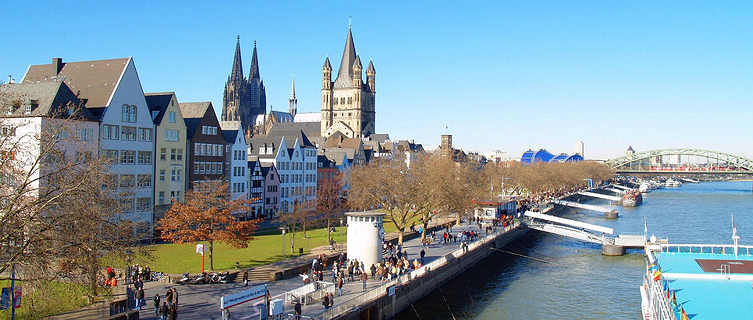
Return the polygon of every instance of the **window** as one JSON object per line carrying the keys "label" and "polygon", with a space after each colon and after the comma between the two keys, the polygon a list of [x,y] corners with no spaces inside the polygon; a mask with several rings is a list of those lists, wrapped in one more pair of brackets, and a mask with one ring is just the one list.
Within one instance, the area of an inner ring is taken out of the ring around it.
{"label": "window", "polygon": [[174,181],[178,181],[177,174],[177,169],[175,168],[174,167],[171,171],[171,181],[176,182]]}
{"label": "window", "polygon": [[160,151],[160,160],[166,160],[166,148],[161,148]]}
{"label": "window", "polygon": [[150,151],[139,151],[138,154],[138,164],[151,164],[152,162],[151,157],[152,159],[152,152]]}
{"label": "window", "polygon": [[217,135],[217,127],[211,126],[202,126],[202,134],[207,135]]}
{"label": "window", "polygon": [[123,140],[134,141],[136,141],[137,133],[137,128],[135,127],[128,127],[125,126],[121,127],[121,135]]}
{"label": "window", "polygon": [[137,186],[140,187],[151,187],[152,185],[152,175],[150,174],[144,174],[142,175],[138,175],[137,178]]}
{"label": "window", "polygon": [[133,175],[120,175],[120,180],[119,187],[122,188],[133,188],[135,185],[135,176]]}
{"label": "window", "polygon": [[122,212],[132,212],[134,209],[134,199],[132,198],[124,198],[119,200],[119,202]]}
{"label": "window", "polygon": [[200,155],[200,144],[198,143],[194,143],[194,155]]}
{"label": "window", "polygon": [[164,136],[165,141],[178,141],[179,139],[179,134],[177,130],[165,130],[165,138]]}
{"label": "window", "polygon": [[176,160],[181,161],[183,160],[183,149],[177,149],[177,151]]}
{"label": "window", "polygon": [[174,161],[175,159],[176,161],[176,157],[177,149],[171,149],[170,159]]}
{"label": "window", "polygon": [[104,158],[113,162],[117,162],[118,160],[118,150],[103,150],[103,152]]}
{"label": "window", "polygon": [[158,200],[160,205],[164,204],[165,202],[165,193],[164,191],[160,191],[159,194]]}
{"label": "window", "polygon": [[136,158],[136,151],[132,151],[122,150],[120,152],[120,163],[123,164],[135,164]]}
{"label": "window", "polygon": [[176,119],[175,121],[175,112],[170,111],[168,114],[168,119],[169,123],[175,123]]}
{"label": "window", "polygon": [[137,113],[137,106],[135,105],[130,105],[124,104],[122,107],[122,116],[121,121],[124,122],[135,123],[137,120],[136,111]]}
{"label": "window", "polygon": [[112,190],[113,190],[117,189],[119,178],[118,180],[118,175],[113,174],[109,174],[105,176],[105,180],[103,184],[103,189],[106,188]]}
{"label": "window", "polygon": [[103,125],[102,128],[102,134],[103,140],[118,140],[119,138],[119,134],[120,130],[119,126],[115,125]]}
{"label": "window", "polygon": [[162,169],[161,168],[159,175],[159,180],[161,181],[165,181],[166,170]]}
{"label": "window", "polygon": [[149,210],[151,206],[151,198],[145,197],[143,198],[137,198],[136,210],[141,212],[145,211],[149,211]]}
{"label": "window", "polygon": [[150,128],[140,128],[138,129],[139,133],[139,141],[152,141],[152,129]]}
{"label": "window", "polygon": [[75,136],[76,140],[83,141],[89,141],[93,136],[93,129],[91,128],[77,128],[75,131]]}

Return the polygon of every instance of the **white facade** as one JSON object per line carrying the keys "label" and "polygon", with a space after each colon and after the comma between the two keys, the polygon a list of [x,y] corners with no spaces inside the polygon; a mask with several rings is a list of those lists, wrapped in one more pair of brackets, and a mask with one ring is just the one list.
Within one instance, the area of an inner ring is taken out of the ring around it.
{"label": "white facade", "polygon": [[274,163],[280,177],[280,212],[285,213],[289,213],[293,212],[296,204],[306,206],[312,209],[316,207],[317,173],[317,151],[315,147],[301,146],[297,138],[294,144],[289,150],[284,138],[281,138],[280,145],[274,158],[264,158],[260,157],[260,161],[267,163],[271,162]]}
{"label": "white facade", "polygon": [[118,191],[125,194],[120,201],[123,208],[121,218],[133,221],[137,226],[137,233],[149,233],[144,236],[150,239],[153,231],[154,183],[153,171],[154,159],[154,126],[133,60],[129,59],[101,118],[100,127],[100,154],[114,159],[111,168],[112,180],[117,179],[119,187]]}
{"label": "white facade", "polygon": [[384,239],[383,218],[384,214],[380,212],[371,211],[367,212],[352,212],[346,213],[347,221],[347,257],[362,262],[367,270],[371,265],[382,261],[382,244]]}
{"label": "white facade", "polygon": [[247,154],[248,146],[245,140],[242,129],[238,128],[237,130],[237,134],[233,143],[227,145],[227,157],[229,163],[225,163],[229,171],[227,175],[232,200],[241,199],[248,199],[248,195],[249,191],[248,186],[249,179],[248,174],[248,165]]}

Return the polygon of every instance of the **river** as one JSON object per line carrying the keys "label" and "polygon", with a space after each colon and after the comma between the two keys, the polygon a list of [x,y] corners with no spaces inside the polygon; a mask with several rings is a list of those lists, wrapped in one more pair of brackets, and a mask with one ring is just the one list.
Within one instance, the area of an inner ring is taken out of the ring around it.
{"label": "river", "polygon": [[[459,277],[451,281],[398,315],[398,319],[625,319],[633,320],[640,319],[640,298],[639,287],[644,270],[643,250],[628,250],[626,255],[618,257],[603,257],[598,246],[532,230],[525,236],[506,250],[533,258],[525,258],[503,253],[496,253]],[[614,228],[616,233],[643,234],[645,218],[649,234],[669,239],[671,243],[731,243],[731,214],[735,214],[735,221],[742,244],[753,244],[753,194],[751,182],[710,182],[695,184],[684,184],[680,187],[657,190],[645,195],[643,205],[633,208],[619,208],[620,216],[617,220],[607,220],[598,213],[571,209],[564,212],[563,217]],[[607,204],[602,200],[593,200],[591,204]]]}

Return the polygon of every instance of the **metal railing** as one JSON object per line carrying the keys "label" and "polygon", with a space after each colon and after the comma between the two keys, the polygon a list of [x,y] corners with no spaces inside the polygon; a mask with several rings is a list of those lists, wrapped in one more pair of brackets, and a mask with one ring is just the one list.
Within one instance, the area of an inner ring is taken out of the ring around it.
{"label": "metal railing", "polygon": [[[729,244],[657,244],[661,248],[661,252],[670,253],[711,253],[730,254],[734,253],[735,245]],[[745,245],[738,245],[738,255],[750,255],[753,250],[753,246]]]}
{"label": "metal railing", "polygon": [[455,258],[460,257],[486,244],[495,239],[499,236],[520,226],[520,222],[516,221],[506,227],[500,227],[500,230],[485,236],[469,244],[466,250],[460,248],[440,257],[416,270],[400,275],[396,278],[386,282],[358,296],[351,298],[347,301],[322,312],[311,316],[316,319],[331,319],[344,314],[363,305],[367,304],[387,294],[388,287],[397,286],[428,275],[433,270],[440,268],[448,263],[447,256],[451,255]]}
{"label": "metal railing", "polygon": [[663,320],[676,320],[674,309],[671,305],[671,303],[665,294],[664,289],[659,281],[654,281],[649,267],[647,267],[644,277],[644,287],[647,288],[648,310],[650,313],[650,319]]}

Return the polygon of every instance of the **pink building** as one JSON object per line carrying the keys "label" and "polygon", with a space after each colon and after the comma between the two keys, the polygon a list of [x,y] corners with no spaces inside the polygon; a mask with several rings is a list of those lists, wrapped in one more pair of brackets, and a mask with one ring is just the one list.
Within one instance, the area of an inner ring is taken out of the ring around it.
{"label": "pink building", "polygon": [[273,163],[266,163],[258,162],[261,164],[262,174],[264,178],[264,188],[263,197],[264,201],[263,206],[264,218],[270,218],[276,216],[279,211],[280,205],[280,178],[276,168]]}

